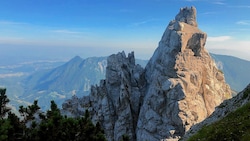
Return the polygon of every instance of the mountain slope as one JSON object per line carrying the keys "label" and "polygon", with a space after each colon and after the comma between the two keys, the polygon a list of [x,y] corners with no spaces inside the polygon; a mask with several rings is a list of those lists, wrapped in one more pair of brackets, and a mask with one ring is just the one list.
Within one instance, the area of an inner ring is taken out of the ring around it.
{"label": "mountain slope", "polygon": [[58,67],[54,69],[36,73],[28,77],[24,82],[26,87],[24,93],[21,98],[28,101],[32,101],[38,98],[39,104],[44,109],[46,109],[48,104],[51,100],[55,100],[59,106],[65,99],[73,97],[71,95],[76,95],[80,96],[87,95],[89,91],[91,85],[97,84],[99,80],[103,78],[105,74],[106,64],[106,57],[95,57],[83,59],[78,56],[76,56],[68,62],[63,65]]}
{"label": "mountain slope", "polygon": [[[0,68],[0,85],[1,87],[5,87],[7,89],[6,93],[10,100],[10,105],[13,106],[12,110],[16,108],[16,111],[12,111],[14,112],[18,111],[19,106],[22,105],[27,105],[32,103],[34,101],[29,102],[25,99],[23,100],[19,98],[24,92],[24,87],[26,84],[25,85],[24,81],[29,75],[40,72],[45,72],[61,65],[65,63],[65,60],[35,60],[33,57],[33,60],[30,60],[26,62],[20,62],[16,64],[12,64],[8,62],[10,64],[5,63],[8,65],[1,65]],[[9,58],[10,60],[14,59],[13,58]],[[21,60],[16,60],[19,61]]]}
{"label": "mountain slope", "polygon": [[245,89],[236,96],[230,99],[225,101],[219,105],[213,113],[213,114],[203,121],[202,122],[195,125],[191,128],[183,138],[183,140],[191,140],[189,141],[196,140],[249,140],[250,138],[249,133],[250,135],[250,83]]}
{"label": "mountain slope", "polygon": [[187,140],[190,141],[204,140],[208,141],[221,140],[226,140],[230,141],[235,140],[249,140],[250,138],[250,121],[249,117],[250,113],[249,108],[250,110],[250,102],[245,105],[241,107],[235,111],[227,115],[227,116],[220,120],[210,125],[208,125],[204,127],[196,134],[189,139]]}

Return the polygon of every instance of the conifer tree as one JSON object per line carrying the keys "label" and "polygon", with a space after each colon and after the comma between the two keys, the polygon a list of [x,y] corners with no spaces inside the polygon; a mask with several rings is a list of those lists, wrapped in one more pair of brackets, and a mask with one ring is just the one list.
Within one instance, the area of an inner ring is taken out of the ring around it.
{"label": "conifer tree", "polygon": [[[38,101],[34,101],[34,103],[28,107],[20,106],[19,112],[22,117],[21,119],[11,112],[9,108],[5,107],[9,100],[5,94],[6,89],[0,89],[1,97],[1,107],[0,130],[0,141],[14,141],[18,140],[33,141],[45,141],[43,140],[52,141],[65,141],[63,140],[80,141],[82,140],[87,141],[106,141],[104,134],[104,132],[101,128],[101,125],[98,121],[95,126],[90,119],[90,114],[86,109],[85,115],[80,118],[69,118],[66,116],[62,116],[59,109],[54,101],[51,101],[51,105],[50,109],[44,114],[39,111],[40,107],[38,105]],[[6,116],[7,111],[8,115]]]}
{"label": "conifer tree", "polygon": [[19,108],[19,112],[23,118],[23,122],[26,123],[29,121],[33,120],[36,118],[34,117],[36,113],[37,113],[40,108],[38,105],[38,101],[36,99],[31,106],[30,104],[28,107],[26,107],[20,106]]}
{"label": "conifer tree", "polygon": [[0,110],[0,119],[3,119],[10,110],[11,109],[7,107],[7,102],[8,104],[9,100],[7,97],[6,93],[6,89],[4,88],[0,88],[0,107],[1,105]]}

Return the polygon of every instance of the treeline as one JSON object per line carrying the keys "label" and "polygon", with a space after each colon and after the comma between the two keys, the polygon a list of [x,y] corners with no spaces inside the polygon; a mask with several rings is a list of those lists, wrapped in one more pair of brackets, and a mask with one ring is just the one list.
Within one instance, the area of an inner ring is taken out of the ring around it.
{"label": "treeline", "polygon": [[61,115],[60,111],[55,102],[51,101],[50,111],[49,109],[45,114],[39,110],[38,101],[34,101],[34,103],[28,107],[20,106],[19,111],[21,117],[19,117],[10,111],[12,110],[6,105],[10,102],[6,95],[6,89],[0,87],[0,107],[1,105],[0,112],[0,141],[14,141],[18,140],[27,141],[84,141],[106,141],[104,134],[104,132],[101,128],[100,124],[98,123],[95,125],[91,122],[88,111],[85,112],[85,116],[78,118],[70,118],[66,116]]}

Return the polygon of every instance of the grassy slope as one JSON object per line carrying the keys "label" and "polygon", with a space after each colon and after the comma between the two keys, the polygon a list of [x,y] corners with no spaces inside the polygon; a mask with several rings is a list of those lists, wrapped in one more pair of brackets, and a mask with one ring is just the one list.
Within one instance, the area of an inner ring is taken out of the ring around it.
{"label": "grassy slope", "polygon": [[[250,139],[250,102],[248,102],[248,103],[241,107],[235,111],[227,115],[227,116],[220,120],[210,125],[204,127],[194,135],[187,140],[189,141],[220,141],[224,140],[229,141],[235,140],[236,141],[249,141]],[[244,94],[243,98],[250,94],[250,90],[244,92]]]}

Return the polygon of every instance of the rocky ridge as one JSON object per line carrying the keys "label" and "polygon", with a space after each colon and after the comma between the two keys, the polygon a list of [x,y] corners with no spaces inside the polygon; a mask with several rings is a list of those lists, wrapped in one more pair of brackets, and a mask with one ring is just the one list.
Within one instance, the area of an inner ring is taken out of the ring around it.
{"label": "rocky ridge", "polygon": [[158,47],[144,70],[140,65],[135,65],[134,52],[130,53],[127,58],[124,52],[112,55],[107,59],[106,80],[101,80],[99,86],[92,86],[90,95],[79,99],[75,99],[67,100],[63,105],[64,112],[78,116],[88,108],[94,122],[100,122],[104,129],[108,140],[121,140],[123,135],[128,135],[131,140],[149,140],[153,141],[165,138],[178,138],[182,136],[189,130],[191,126],[203,120],[210,115],[219,104],[224,100],[231,97],[231,92],[229,86],[225,83],[224,76],[217,68],[214,62],[204,47],[207,35],[198,29],[198,25],[196,21],[196,10],[194,7],[181,9],[178,15],[169,24],[163,35]]}

